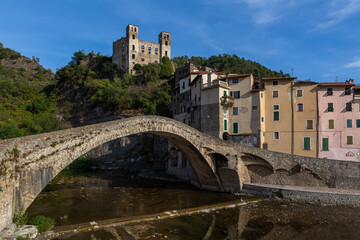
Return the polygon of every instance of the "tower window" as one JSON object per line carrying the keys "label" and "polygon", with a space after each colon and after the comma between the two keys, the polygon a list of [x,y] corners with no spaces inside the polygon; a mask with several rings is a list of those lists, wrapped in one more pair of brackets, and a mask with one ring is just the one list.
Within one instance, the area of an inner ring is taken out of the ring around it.
{"label": "tower window", "polygon": [[132,59],[135,59],[135,54],[132,54]]}
{"label": "tower window", "polygon": [[167,40],[169,40],[169,35],[167,35]]}
{"label": "tower window", "polygon": [[168,45],[168,41],[165,41],[165,45]]}
{"label": "tower window", "polygon": [[132,38],[135,39],[135,35],[132,35]]}
{"label": "tower window", "polygon": [[151,47],[148,47],[149,52],[151,49]]}
{"label": "tower window", "polygon": [[134,29],[135,33],[137,30],[136,26]]}
{"label": "tower window", "polygon": [[132,45],[132,49],[135,50],[135,45]]}
{"label": "tower window", "polygon": [[158,50],[158,48],[155,48],[156,53]]}
{"label": "tower window", "polygon": [[141,61],[144,62],[146,60],[143,58],[141,58]]}
{"label": "tower window", "polygon": [[144,45],[141,45],[141,49],[144,49]]}
{"label": "tower window", "polygon": [[168,54],[166,50],[165,52],[165,56],[169,55]]}

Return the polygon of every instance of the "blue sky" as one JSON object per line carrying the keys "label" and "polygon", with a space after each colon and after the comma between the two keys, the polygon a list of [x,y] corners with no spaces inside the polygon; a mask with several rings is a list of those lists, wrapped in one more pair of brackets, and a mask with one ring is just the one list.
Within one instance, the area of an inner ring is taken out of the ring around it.
{"label": "blue sky", "polygon": [[127,24],[139,25],[139,39],[156,42],[158,33],[162,30],[172,32],[172,57],[185,55],[207,57],[224,53],[233,54],[258,62],[274,70],[282,70],[290,73],[302,80],[309,79],[319,82],[330,81],[343,81],[353,77],[356,83],[360,83],[360,0],[194,0],[135,0],[131,1],[115,0],[15,0],[2,2],[0,10],[0,40],[5,46],[18,51],[28,57],[35,56],[40,58],[40,63],[45,67],[55,70],[67,64],[75,51],[83,49],[87,52],[93,51],[112,56],[112,42],[124,36]]}

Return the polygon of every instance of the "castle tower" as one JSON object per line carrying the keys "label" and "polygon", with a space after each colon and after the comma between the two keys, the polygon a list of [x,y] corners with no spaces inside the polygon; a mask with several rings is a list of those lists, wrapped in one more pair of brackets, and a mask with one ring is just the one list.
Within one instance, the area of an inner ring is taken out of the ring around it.
{"label": "castle tower", "polygon": [[162,31],[159,35],[160,54],[160,63],[162,59],[165,56],[169,57],[171,60],[171,33]]}
{"label": "castle tower", "polygon": [[138,39],[139,32],[139,28],[138,26],[129,24],[126,29],[126,37],[128,44],[128,69],[132,69],[137,62],[139,50],[139,42],[138,44],[139,38]]}

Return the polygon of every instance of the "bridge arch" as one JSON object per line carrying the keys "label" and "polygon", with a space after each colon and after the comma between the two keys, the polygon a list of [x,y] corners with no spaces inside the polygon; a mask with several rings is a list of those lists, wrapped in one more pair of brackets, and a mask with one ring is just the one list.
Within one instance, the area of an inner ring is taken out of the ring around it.
{"label": "bridge arch", "polygon": [[[26,209],[46,185],[63,169],[76,159],[94,148],[112,140],[135,134],[144,133],[148,133],[160,136],[169,140],[178,148],[182,151],[191,165],[200,183],[200,188],[209,190],[222,191],[223,189],[213,168],[213,164],[209,160],[203,147],[205,139],[209,137],[180,122],[171,119],[155,116],[143,116],[81,127],[43,134],[7,140],[0,142],[0,155],[1,163],[7,165],[8,174],[0,176],[0,182],[5,183],[4,190],[0,195],[0,229],[4,228],[3,223],[11,221],[14,213],[21,207]],[[16,160],[13,160],[15,150]]]}

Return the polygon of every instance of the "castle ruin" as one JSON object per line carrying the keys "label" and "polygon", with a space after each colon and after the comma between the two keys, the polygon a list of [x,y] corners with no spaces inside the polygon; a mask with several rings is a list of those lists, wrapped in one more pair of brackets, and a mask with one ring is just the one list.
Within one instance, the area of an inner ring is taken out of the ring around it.
{"label": "castle ruin", "polygon": [[117,65],[119,69],[126,73],[131,72],[135,64],[140,64],[142,65],[152,63],[161,63],[162,58],[165,56],[171,58],[171,33],[162,31],[158,37],[158,43],[151,42],[147,41],[139,40],[139,26],[129,24],[126,29],[126,36],[113,42],[113,51],[112,62]]}

